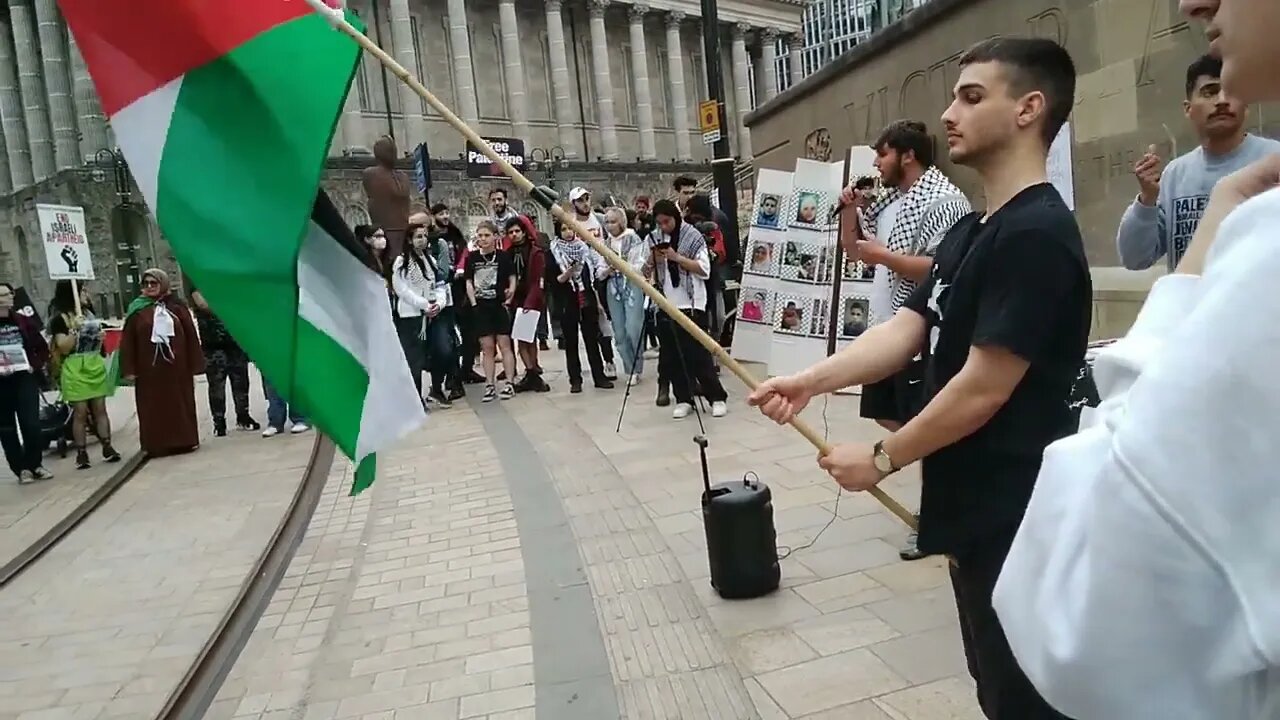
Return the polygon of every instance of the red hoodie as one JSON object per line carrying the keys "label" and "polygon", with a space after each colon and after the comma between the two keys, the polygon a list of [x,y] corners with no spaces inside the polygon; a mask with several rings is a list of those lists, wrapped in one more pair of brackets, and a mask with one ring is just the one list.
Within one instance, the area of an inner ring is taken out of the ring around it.
{"label": "red hoodie", "polygon": [[518,268],[516,289],[511,303],[513,307],[542,312],[546,308],[541,281],[545,273],[545,257],[543,249],[538,245],[536,228],[529,216],[519,215],[517,219],[524,230],[526,241],[520,245],[512,245],[509,250]]}

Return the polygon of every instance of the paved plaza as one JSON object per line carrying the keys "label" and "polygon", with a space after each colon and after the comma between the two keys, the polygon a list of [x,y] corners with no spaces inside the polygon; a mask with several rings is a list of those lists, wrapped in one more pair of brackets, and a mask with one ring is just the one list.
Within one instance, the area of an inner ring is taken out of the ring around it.
{"label": "paved plaza", "polygon": [[[652,404],[654,386],[649,379],[632,394],[621,433],[614,433],[623,390],[568,395],[555,352],[545,355],[554,392],[483,405],[473,400],[433,414],[427,427],[380,460],[381,476],[371,492],[349,499],[349,469],[340,461],[288,574],[208,715],[215,720],[254,718],[277,720],[381,719],[600,720],[607,718],[907,720],[980,719],[959,642],[954,606],[942,561],[899,562],[897,552],[906,530],[867,496],[843,494],[816,468],[814,450],[792,429],[775,427],[743,405],[744,389],[733,384],[730,416],[706,420],[715,481],[756,473],[773,489],[780,546],[802,547],[831,521],[816,543],[783,561],[783,588],[765,599],[725,602],[710,589],[699,503],[701,483],[693,417],[678,422]],[[877,428],[857,418],[857,397],[836,397],[826,407],[827,422],[839,439],[874,438]],[[915,506],[918,478],[907,472],[885,484],[896,497]],[[824,404],[819,400],[805,417],[821,429]]]}
{"label": "paved plaza", "polygon": [[[730,416],[706,420],[714,482],[756,474],[772,487],[780,546],[798,549],[783,561],[783,588],[760,600],[724,601],[711,590],[699,504],[701,484],[694,417],[678,422],[652,404],[652,379],[635,388],[620,432],[615,432],[623,390],[569,395],[554,351],[546,359],[554,392],[485,405],[472,399],[433,413],[428,425],[380,460],[379,482],[362,496],[350,498],[351,467],[337,460],[303,544],[207,715],[211,720],[458,719],[518,720],[706,719],[979,720],[942,561],[900,562],[896,554],[906,530],[867,496],[840,494],[815,464],[814,450],[793,430],[772,425],[741,403],[746,391],[732,380]],[[205,445],[194,455],[153,461],[70,536],[0,593],[0,720],[82,720],[153,717],[214,629],[288,506],[309,455],[313,435],[264,440],[253,433],[213,440],[204,417]],[[51,484],[6,488],[0,549],[15,554],[106,478],[104,465],[78,474],[61,463]],[[877,428],[857,418],[856,396],[816,402],[805,419],[841,439],[873,439]],[[916,503],[918,480],[908,471],[885,486],[908,506]],[[136,428],[126,419],[118,436],[122,451],[136,448]]]}

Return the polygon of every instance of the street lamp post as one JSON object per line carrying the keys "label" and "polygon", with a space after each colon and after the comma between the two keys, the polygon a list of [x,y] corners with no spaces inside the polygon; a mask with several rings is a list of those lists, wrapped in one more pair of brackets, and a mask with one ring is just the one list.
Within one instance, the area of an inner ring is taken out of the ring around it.
{"label": "street lamp post", "polygon": [[129,169],[123,153],[118,149],[101,149],[96,153],[92,162],[92,177],[95,182],[105,183],[109,172],[113,180],[118,203],[113,213],[117,221],[111,223],[113,234],[119,231],[120,237],[114,238],[117,258],[123,249],[127,259],[124,263],[117,259],[117,275],[120,277],[120,265],[128,264],[122,282],[117,282],[126,302],[141,291],[138,282],[139,265],[136,248],[127,226],[124,210],[132,206],[132,197]]}
{"label": "street lamp post", "polygon": [[566,153],[562,147],[554,145],[551,149],[536,147],[531,150],[528,166],[529,170],[536,171],[541,166],[545,173],[547,187],[555,189],[555,173],[557,168],[567,168],[569,164]]}

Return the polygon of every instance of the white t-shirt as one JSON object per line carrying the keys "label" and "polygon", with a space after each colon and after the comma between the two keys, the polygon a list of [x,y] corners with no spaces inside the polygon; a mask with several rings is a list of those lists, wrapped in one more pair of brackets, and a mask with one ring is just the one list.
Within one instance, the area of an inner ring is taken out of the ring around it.
{"label": "white t-shirt", "polygon": [[588,228],[593,233],[595,240],[601,240],[604,236],[603,227],[598,217],[595,213],[591,213],[585,218],[576,215],[576,219]]}
{"label": "white t-shirt", "polygon": [[[893,290],[893,280],[891,270],[882,265],[875,268],[869,299],[870,324],[875,325],[886,321],[891,318],[896,309],[892,306]],[[876,238],[880,243],[886,243],[893,231],[898,213],[903,202],[900,196],[883,209],[877,219]]]}

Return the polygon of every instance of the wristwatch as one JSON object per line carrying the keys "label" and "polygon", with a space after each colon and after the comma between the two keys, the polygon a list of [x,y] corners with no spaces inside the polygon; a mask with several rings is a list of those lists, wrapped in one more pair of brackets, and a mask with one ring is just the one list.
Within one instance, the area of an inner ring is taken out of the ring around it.
{"label": "wristwatch", "polygon": [[894,463],[884,447],[884,440],[876,442],[873,447],[873,464],[878,471],[884,475],[887,476],[895,472],[900,469]]}

